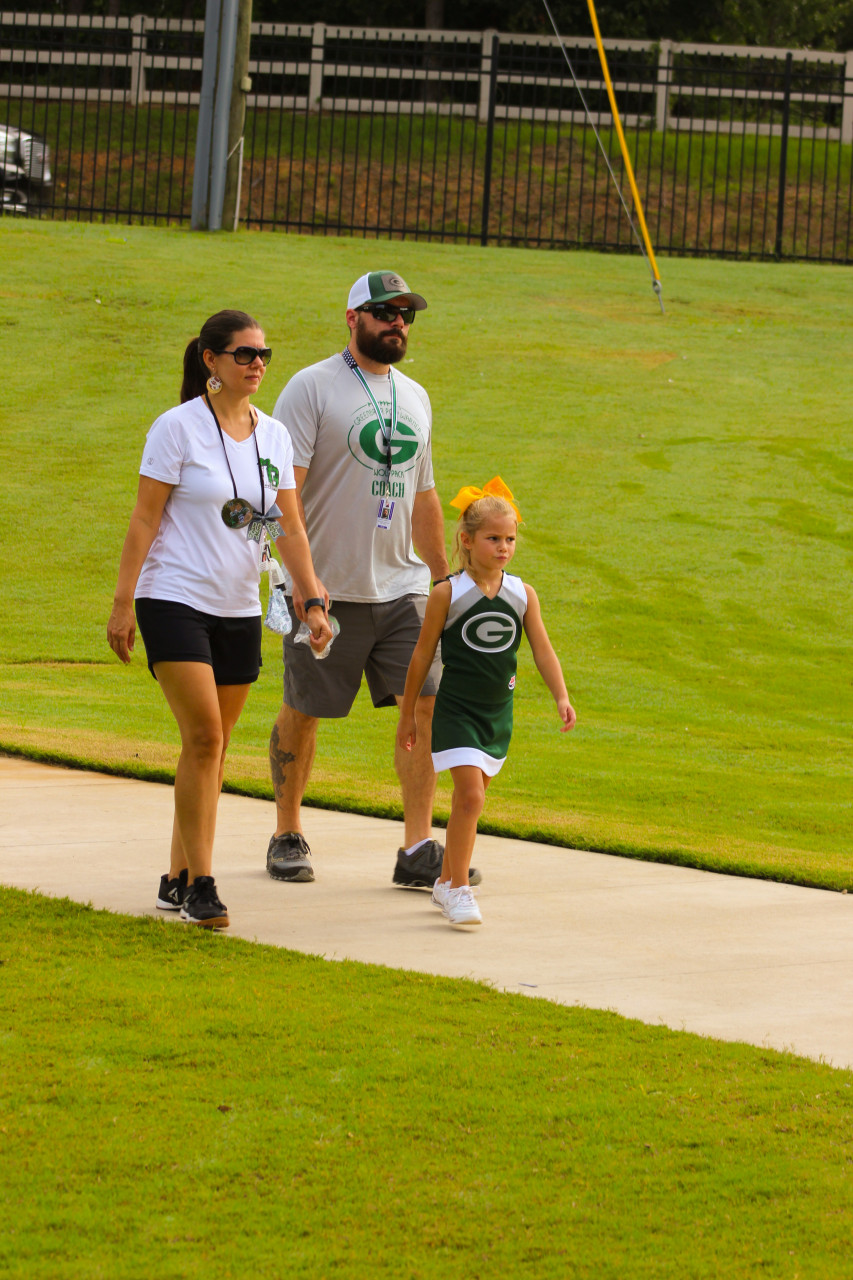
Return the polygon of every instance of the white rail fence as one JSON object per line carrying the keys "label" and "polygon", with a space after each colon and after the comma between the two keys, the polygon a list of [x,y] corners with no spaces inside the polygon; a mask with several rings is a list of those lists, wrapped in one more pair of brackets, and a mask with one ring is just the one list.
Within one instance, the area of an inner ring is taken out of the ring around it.
{"label": "white rail fence", "polygon": [[[250,108],[274,111],[401,112],[433,112],[486,121],[491,108],[494,120],[533,120],[560,123],[581,122],[585,116],[577,97],[567,106],[564,93],[571,81],[556,38],[499,34],[497,63],[493,64],[494,32],[452,32],[258,23],[252,25]],[[790,133],[853,144],[853,54],[734,46],[607,40],[617,101],[625,104],[624,122],[628,127],[703,132],[723,126],[726,133],[780,134],[783,105],[788,112]],[[77,101],[189,107],[197,105],[201,78],[203,23],[136,16],[125,18],[16,13],[0,12],[0,100]],[[598,122],[611,118],[592,38],[570,37],[565,42],[580,84]],[[790,54],[787,81],[781,74]],[[538,106],[524,102],[535,93]]]}

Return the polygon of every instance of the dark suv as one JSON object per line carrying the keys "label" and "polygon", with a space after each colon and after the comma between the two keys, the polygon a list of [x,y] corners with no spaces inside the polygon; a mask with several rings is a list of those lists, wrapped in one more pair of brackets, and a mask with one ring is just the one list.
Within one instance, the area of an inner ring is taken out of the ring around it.
{"label": "dark suv", "polygon": [[45,141],[38,136],[16,127],[0,124],[0,181],[2,185],[2,214],[29,214],[38,213],[41,207],[50,203],[52,176],[50,169],[50,151]]}

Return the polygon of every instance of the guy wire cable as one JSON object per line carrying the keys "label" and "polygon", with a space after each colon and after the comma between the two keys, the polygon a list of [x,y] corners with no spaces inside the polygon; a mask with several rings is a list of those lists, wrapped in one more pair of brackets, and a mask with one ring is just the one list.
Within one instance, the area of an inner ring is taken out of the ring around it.
{"label": "guy wire cable", "polygon": [[649,267],[652,278],[652,286],[660,304],[661,312],[665,314],[662,296],[662,287],[625,138],[606,59],[593,0],[587,1],[618,139],[642,233],[638,231],[580,85],[575,74],[564,43],[547,0],[542,1],[559,43],[573,82],[577,91],[632,229]]}

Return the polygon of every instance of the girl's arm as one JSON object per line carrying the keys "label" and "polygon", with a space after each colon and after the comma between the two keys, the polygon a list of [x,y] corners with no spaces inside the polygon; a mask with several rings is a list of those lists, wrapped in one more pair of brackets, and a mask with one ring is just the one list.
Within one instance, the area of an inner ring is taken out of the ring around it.
{"label": "girl's arm", "polygon": [[134,646],[136,624],[133,603],[135,590],[142,567],[158,531],[166,502],[174,485],[140,475],[137,498],[122,551],[117,585],[107,629],[109,645],[125,665],[129,663]]}
{"label": "girl's arm", "polygon": [[[285,535],[276,540],[276,547],[292,579],[294,598],[299,597],[300,607],[296,614],[306,621],[312,633],[312,646],[322,651],[333,636],[325,612],[328,603],[328,597],[316,578],[306,530],[301,517],[295,488],[277,491],[276,503],[282,515],[277,519]],[[323,598],[324,606],[314,605],[305,615],[301,602],[311,598]]]}
{"label": "girl's arm", "polygon": [[528,605],[524,620],[524,629],[528,639],[538,671],[549,689],[556,703],[562,722],[562,733],[572,729],[576,721],[576,714],[570,702],[559,661],[546,632],[537,595],[529,585],[525,584],[528,600]]}
{"label": "girl's arm", "polygon": [[443,582],[433,588],[428,599],[419,637],[409,664],[403,698],[400,707],[400,718],[397,731],[397,743],[400,748],[410,751],[416,739],[415,706],[435,655],[449,609],[452,588],[450,582]]}

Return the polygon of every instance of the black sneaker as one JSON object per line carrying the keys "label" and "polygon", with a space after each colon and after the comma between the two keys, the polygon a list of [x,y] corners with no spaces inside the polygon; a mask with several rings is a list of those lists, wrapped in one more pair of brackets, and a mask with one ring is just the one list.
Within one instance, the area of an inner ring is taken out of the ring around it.
{"label": "black sneaker", "polygon": [[310,850],[303,835],[297,832],[288,832],[271,838],[267,853],[267,870],[270,876],[276,879],[297,882],[314,882],[314,874],[310,859]]}
{"label": "black sneaker", "polygon": [[187,889],[181,909],[180,917],[182,921],[210,928],[226,928],[229,924],[227,909],[221,902],[217,893],[214,878],[210,876],[198,876]]}
{"label": "black sneaker", "polygon": [[[444,850],[444,846],[433,838],[419,847],[413,854],[409,855],[404,848],[399,848],[392,878],[393,883],[402,887],[432,889],[440,873]],[[469,885],[481,884],[482,874],[472,866],[469,870]]]}
{"label": "black sneaker", "polygon": [[157,908],[168,911],[179,911],[183,903],[187,887],[188,872],[186,868],[180,872],[178,877],[170,879],[168,873],[161,876],[160,886],[156,903]]}

